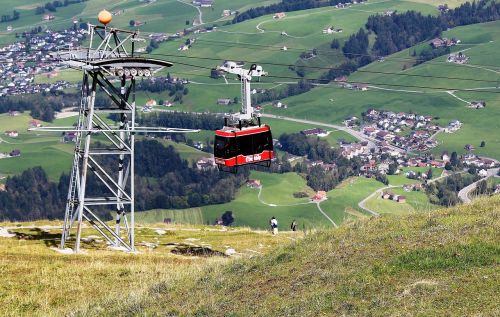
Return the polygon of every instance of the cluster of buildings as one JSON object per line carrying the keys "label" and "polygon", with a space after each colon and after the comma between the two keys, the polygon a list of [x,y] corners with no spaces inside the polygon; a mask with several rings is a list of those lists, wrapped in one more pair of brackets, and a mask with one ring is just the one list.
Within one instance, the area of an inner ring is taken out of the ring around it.
{"label": "cluster of buildings", "polygon": [[387,200],[391,200],[395,201],[399,203],[405,203],[406,201],[406,197],[402,195],[400,195],[390,192],[383,192],[381,198]]}
{"label": "cluster of buildings", "polygon": [[[426,151],[437,146],[438,142],[430,137],[442,128],[432,123],[433,118],[432,116],[401,112],[397,113],[390,111],[378,111],[374,109],[369,109],[364,115],[365,121],[370,123],[363,128],[364,134],[381,142],[387,142],[398,147],[411,151]],[[356,117],[346,120],[347,124],[357,121]],[[412,131],[407,135],[401,135],[406,129]]]}
{"label": "cluster of buildings", "polygon": [[366,91],[370,88],[369,87],[367,84],[355,83],[349,83],[347,82],[347,78],[346,76],[342,76],[342,77],[335,78],[334,80],[338,85],[339,87],[348,89],[353,90],[362,91]]}
{"label": "cluster of buildings", "polygon": [[10,44],[0,48],[0,96],[37,93],[42,92],[52,92],[72,87],[72,85],[63,81],[59,81],[49,84],[34,83],[34,79],[37,74],[47,73],[49,77],[54,77],[58,75],[56,71],[59,66],[56,61],[50,57],[49,52],[53,52],[59,50],[76,48],[84,39],[84,30],[70,30],[57,31],[47,30],[35,35],[31,35],[26,42],[18,42]]}
{"label": "cluster of buildings", "polygon": [[470,58],[461,52],[457,53],[459,54],[453,54],[455,53],[450,54],[447,59],[447,62],[451,62],[457,64],[466,64],[469,60]]}
{"label": "cluster of buildings", "polygon": [[462,41],[453,38],[451,39],[438,37],[431,40],[429,44],[434,48],[446,47],[450,47],[455,45],[461,42]]}
{"label": "cluster of buildings", "polygon": [[335,28],[332,26],[329,27],[325,29],[323,29],[322,33],[325,34],[330,34],[339,33],[343,32],[343,29],[341,28]]}
{"label": "cluster of buildings", "polygon": [[479,100],[481,101],[474,101],[470,102],[467,106],[468,108],[477,109],[481,109],[486,107],[486,103],[487,102]]}
{"label": "cluster of buildings", "polygon": [[214,5],[214,1],[212,0],[193,0],[192,3],[193,5],[201,7],[212,7]]}
{"label": "cluster of buildings", "polygon": [[457,131],[461,128],[462,124],[459,120],[454,120],[450,122],[447,127],[444,128],[444,132],[447,133],[453,133]]}
{"label": "cluster of buildings", "polygon": [[487,169],[494,168],[498,165],[496,161],[489,159],[485,158],[481,158],[478,156],[471,153],[469,153],[464,155],[461,159],[464,165],[471,167],[473,166],[479,168],[483,168]]}

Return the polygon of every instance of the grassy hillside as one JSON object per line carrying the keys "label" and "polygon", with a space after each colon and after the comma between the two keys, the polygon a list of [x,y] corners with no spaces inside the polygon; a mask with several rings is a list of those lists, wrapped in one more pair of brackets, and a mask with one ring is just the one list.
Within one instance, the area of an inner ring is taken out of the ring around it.
{"label": "grassy hillside", "polygon": [[[269,252],[281,245],[288,244],[291,234],[282,234],[276,237],[267,233],[255,232],[239,228],[222,231],[220,227],[207,227],[195,226],[185,227],[159,224],[152,228],[140,227],[136,229],[137,254],[129,254],[109,250],[104,243],[83,243],[84,254],[78,255],[62,255],[50,249],[59,243],[61,223],[44,221],[35,223],[0,223],[0,226],[12,227],[11,232],[30,236],[30,239],[5,238],[0,237],[0,271],[2,278],[0,285],[0,316],[63,316],[79,307],[90,305],[105,298],[121,297],[125,294],[138,293],[151,287],[151,292],[157,292],[167,286],[152,286],[160,280],[167,280],[189,272],[196,273],[202,267],[230,261],[227,257],[218,256],[210,257],[177,255],[171,252],[176,246],[206,246],[217,252],[223,252],[228,248],[234,248],[238,253],[237,257],[248,257]],[[159,244],[157,248],[151,249],[140,245],[144,242]],[[83,237],[95,235],[96,231],[84,228]],[[155,228],[166,229],[166,234],[161,235],[155,232]],[[99,315],[107,313],[100,311]]]}
{"label": "grassy hillside", "polygon": [[[60,142],[60,133],[28,132],[29,122],[32,118],[28,114],[24,114],[14,117],[3,114],[0,117],[0,152],[4,153],[8,153],[15,149],[21,150],[21,157],[8,158],[0,159],[0,174],[11,175],[18,174],[27,169],[36,166],[42,166],[47,173],[50,179],[56,181],[63,172],[69,173],[74,146],[71,144],[64,144]],[[20,136],[16,138],[11,138],[3,134],[8,130],[17,130]],[[48,123],[43,122],[42,125],[48,125]]]}
{"label": "grassy hillside", "polygon": [[[54,29],[58,29],[71,27],[74,20],[86,22],[97,23],[97,15],[100,10],[105,9],[112,12],[121,11],[120,15],[114,16],[112,26],[120,28],[129,28],[129,21],[133,19],[145,22],[139,29],[143,32],[162,32],[172,34],[187,27],[191,27],[191,23],[200,17],[197,9],[191,5],[191,1],[161,0],[150,2],[135,0],[109,0],[104,3],[99,0],[89,0],[85,2],[57,8],[56,12],[51,13],[55,18],[50,21],[42,21],[42,15],[35,15],[36,6],[42,6],[49,1],[41,0],[4,0],[0,9],[0,15],[11,15],[13,10],[17,10],[20,14],[20,18],[16,21],[0,23],[0,43],[6,43],[16,40],[15,33],[27,31],[36,26],[48,27]],[[221,19],[221,14],[224,9],[240,10],[276,2],[267,0],[262,1],[248,0],[231,1],[225,0],[218,0],[213,8],[202,8],[202,18],[204,23],[212,23]],[[6,31],[8,24],[14,28],[10,33]],[[185,25],[188,20],[190,25]]]}
{"label": "grassy hillside", "polygon": [[472,204],[427,213],[405,216],[385,216],[352,222],[338,229],[311,235],[300,241],[274,251],[262,257],[240,260],[230,264],[212,265],[201,270],[196,274],[189,272],[176,278],[159,280],[152,286],[144,286],[142,291],[122,297],[123,307],[119,307],[114,299],[104,300],[78,312],[83,316],[92,316],[96,314],[117,315],[252,316],[411,316],[415,315],[430,316],[492,316],[499,314],[498,296],[500,249],[498,245],[499,212],[500,196],[487,199],[481,199]]}

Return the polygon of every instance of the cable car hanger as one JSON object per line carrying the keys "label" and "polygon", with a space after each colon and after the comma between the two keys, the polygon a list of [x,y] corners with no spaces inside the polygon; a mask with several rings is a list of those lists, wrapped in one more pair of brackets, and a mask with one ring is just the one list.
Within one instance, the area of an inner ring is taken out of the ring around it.
{"label": "cable car hanger", "polygon": [[[269,167],[270,163],[273,158],[273,144],[270,126],[261,124],[260,115],[255,113],[251,103],[251,90],[250,83],[253,77],[259,78],[267,75],[260,65],[252,64],[250,69],[243,69],[243,64],[232,61],[225,61],[222,66],[217,67],[217,70],[227,73],[236,75],[241,82],[242,107],[239,113],[226,115],[224,119],[224,127],[216,131],[215,135],[214,150],[214,154],[215,162],[222,171],[236,172],[238,166],[252,164],[262,165]],[[227,84],[225,75],[223,76]]]}

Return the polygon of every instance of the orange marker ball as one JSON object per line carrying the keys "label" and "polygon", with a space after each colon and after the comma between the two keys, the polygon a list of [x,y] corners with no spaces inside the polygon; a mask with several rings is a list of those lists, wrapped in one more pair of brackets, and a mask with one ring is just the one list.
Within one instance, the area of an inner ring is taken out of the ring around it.
{"label": "orange marker ball", "polygon": [[111,23],[112,17],[111,13],[106,10],[102,10],[98,15],[98,21],[106,26],[110,21]]}

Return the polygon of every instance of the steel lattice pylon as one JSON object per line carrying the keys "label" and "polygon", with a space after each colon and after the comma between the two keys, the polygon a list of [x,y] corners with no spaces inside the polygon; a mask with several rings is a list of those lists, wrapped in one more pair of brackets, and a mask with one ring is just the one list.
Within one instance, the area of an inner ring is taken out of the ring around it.
{"label": "steel lattice pylon", "polygon": [[[56,53],[57,57],[69,66],[83,71],[83,78],[78,122],[76,127],[59,127],[39,128],[33,130],[59,131],[75,133],[76,143],[67,199],[62,237],[60,247],[64,249],[76,224],[76,238],[74,252],[79,252],[83,222],[88,221],[111,245],[130,251],[134,251],[134,139],[136,133],[147,132],[162,132],[175,133],[196,132],[196,130],[142,127],[136,127],[135,116],[136,109],[135,98],[136,77],[144,76],[148,77],[163,68],[172,66],[170,62],[134,56],[134,43],[139,41],[138,32],[93,25],[89,25],[90,44],[88,49]],[[112,207],[117,211],[115,229],[100,218],[99,213]],[[110,105],[96,105],[96,95],[99,91],[109,98]],[[117,123],[111,123],[107,117],[110,113],[117,117]],[[90,179],[93,186],[89,186]],[[97,43],[97,47],[92,46]]]}

